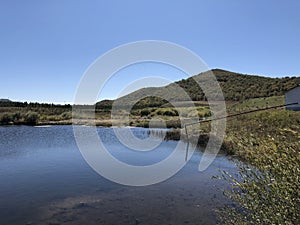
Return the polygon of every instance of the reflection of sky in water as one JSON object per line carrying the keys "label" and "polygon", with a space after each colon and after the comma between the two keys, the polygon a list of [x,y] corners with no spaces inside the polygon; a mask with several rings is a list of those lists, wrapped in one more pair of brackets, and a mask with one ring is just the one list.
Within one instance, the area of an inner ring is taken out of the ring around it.
{"label": "reflection of sky in water", "polygon": [[[96,193],[104,193],[113,192],[117,190],[123,190],[124,195],[131,193],[131,190],[137,190],[137,192],[132,192],[139,196],[139,192],[144,193],[150,199],[155,197],[155,190],[160,190],[158,193],[176,194],[177,189],[183,187],[187,189],[185,192],[196,188],[201,192],[202,188],[207,189],[207,185],[211,185],[208,192],[212,195],[217,191],[211,187],[220,181],[212,181],[211,176],[217,173],[217,168],[228,169],[234,168],[233,164],[224,157],[221,156],[217,157],[213,164],[204,172],[199,173],[197,170],[201,155],[201,152],[197,151],[187,165],[173,177],[167,181],[160,184],[150,186],[136,189],[115,184],[101,177],[92,170],[83,159],[77,148],[73,135],[72,126],[56,126],[41,128],[22,126],[16,126],[14,127],[0,127],[0,197],[1,201],[0,206],[0,216],[1,220],[0,224],[25,224],[34,216],[36,216],[38,208],[47,205],[54,201],[71,197],[86,195],[92,195]],[[111,154],[120,160],[135,165],[145,165],[160,161],[169,155],[178,143],[174,141],[164,141],[157,149],[147,152],[140,152],[127,149],[120,144],[113,134],[112,129],[106,128],[97,128],[99,134],[106,147],[110,150]],[[136,136],[144,138],[148,135],[148,129],[136,128],[133,130]],[[203,202],[210,201],[209,194],[203,198]],[[182,157],[185,157],[185,148],[182,152]]]}

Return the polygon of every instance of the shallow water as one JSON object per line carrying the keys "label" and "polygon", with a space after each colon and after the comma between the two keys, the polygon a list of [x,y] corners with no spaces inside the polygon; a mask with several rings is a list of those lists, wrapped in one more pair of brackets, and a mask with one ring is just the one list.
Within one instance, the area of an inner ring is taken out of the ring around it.
{"label": "shallow water", "polygon": [[[211,179],[212,175],[218,175],[218,168],[224,169],[228,171],[235,171],[234,163],[224,156],[218,156],[210,167],[203,172],[198,172],[198,165],[202,155],[201,151],[196,151],[186,166],[173,177],[161,183],[143,187],[131,187],[114,183],[102,177],[92,170],[82,157],[76,144],[71,126],[32,127],[26,126],[0,127],[0,224],[6,225],[39,224],[133,224],[215,224],[217,219],[213,209],[227,203],[228,200],[223,197],[221,189],[225,187],[225,183],[219,180]],[[154,151],[147,152],[146,154],[129,150],[120,143],[110,128],[97,128],[99,135],[111,153],[120,160],[135,165],[149,165],[167,157],[178,144],[174,141],[165,141]],[[147,137],[149,130],[141,128],[133,128],[134,133],[141,138]],[[182,157],[186,150],[182,148]]]}

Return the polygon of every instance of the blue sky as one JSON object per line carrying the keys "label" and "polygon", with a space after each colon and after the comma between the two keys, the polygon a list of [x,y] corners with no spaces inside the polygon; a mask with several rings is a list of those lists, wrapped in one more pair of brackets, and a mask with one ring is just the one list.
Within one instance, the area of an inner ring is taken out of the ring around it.
{"label": "blue sky", "polygon": [[[1,31],[0,40],[0,98],[8,98],[19,101],[58,102],[72,102],[80,79],[90,64],[105,52],[122,44],[143,40],[161,40],[173,42],[188,48],[200,56],[210,68],[220,68],[248,74],[255,74],[276,77],[300,75],[300,1],[254,0],[250,1],[236,0],[209,0],[205,1],[197,0],[176,1],[158,0],[147,1],[143,0],[111,1],[81,0],[25,0],[0,0],[0,27]],[[181,74],[173,69],[154,67],[150,71],[157,74],[161,72],[167,78],[173,80],[185,78],[185,74]],[[108,88],[101,98],[114,98],[120,85],[116,78],[116,82],[111,84],[113,88]],[[123,81],[130,81],[135,77],[129,74],[122,76]]]}

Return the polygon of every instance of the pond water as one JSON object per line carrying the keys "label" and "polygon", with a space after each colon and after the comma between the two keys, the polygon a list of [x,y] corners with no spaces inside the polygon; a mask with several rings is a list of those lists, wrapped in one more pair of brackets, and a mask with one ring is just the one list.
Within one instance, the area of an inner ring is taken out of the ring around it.
{"label": "pond water", "polygon": [[[85,224],[183,224],[217,224],[215,209],[229,202],[221,192],[227,185],[222,181],[210,178],[214,175],[219,175],[218,168],[234,172],[236,169],[234,163],[224,156],[219,155],[208,169],[202,172],[198,172],[198,165],[202,155],[201,151],[196,151],[189,162],[175,175],[166,181],[153,185],[141,187],[126,186],[114,183],[97,174],[84,160],[75,142],[72,126],[33,127],[27,126],[13,126],[9,127],[0,127],[0,225],[53,224],[70,224],[74,225]],[[160,160],[170,154],[177,144],[177,141],[165,141],[155,150],[141,156],[139,152],[130,151],[119,142],[111,128],[97,128],[97,132],[113,156],[133,165],[147,165]],[[149,129],[139,128],[132,128],[136,135],[142,137],[147,137]],[[182,157],[185,153],[185,148],[182,148]]]}

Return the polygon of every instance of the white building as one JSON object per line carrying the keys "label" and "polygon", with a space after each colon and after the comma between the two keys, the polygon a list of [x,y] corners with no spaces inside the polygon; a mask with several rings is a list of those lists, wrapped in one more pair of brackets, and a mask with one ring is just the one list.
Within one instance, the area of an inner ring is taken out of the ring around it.
{"label": "white building", "polygon": [[296,103],[298,104],[286,106],[287,111],[288,110],[291,110],[300,111],[300,83],[299,86],[296,87],[290,90],[285,93],[285,103],[288,104]]}

